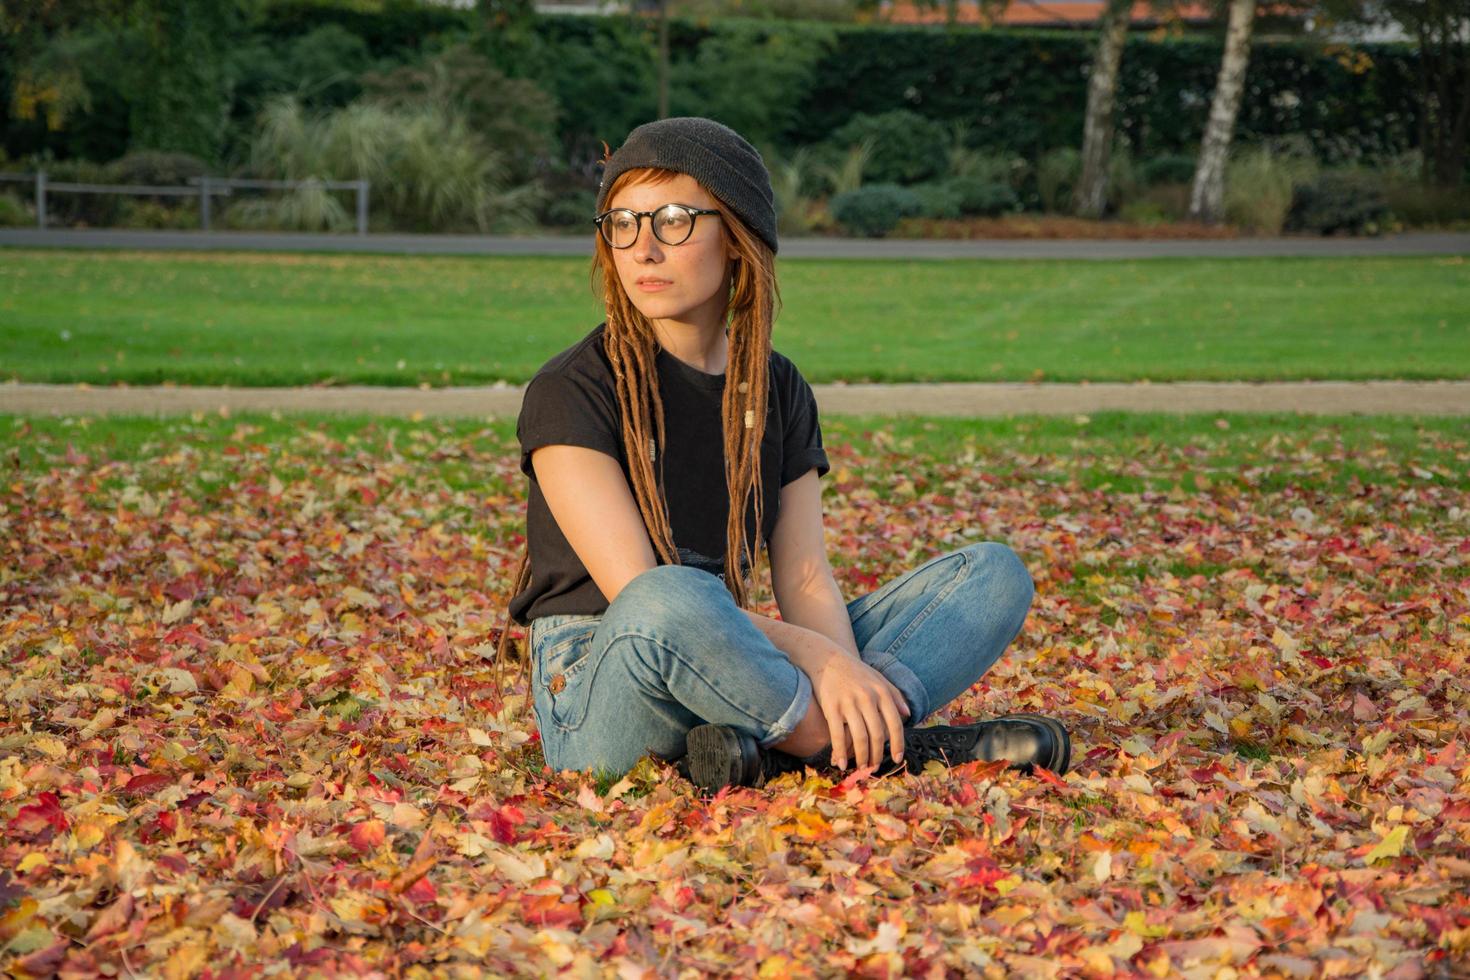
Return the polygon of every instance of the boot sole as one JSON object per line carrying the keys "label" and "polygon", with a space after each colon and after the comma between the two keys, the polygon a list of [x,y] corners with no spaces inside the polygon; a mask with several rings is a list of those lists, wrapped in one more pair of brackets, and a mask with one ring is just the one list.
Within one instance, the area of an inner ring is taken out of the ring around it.
{"label": "boot sole", "polygon": [[1052,733],[1054,745],[1061,754],[1060,760],[1056,759],[1055,752],[1051,761],[1058,764],[1043,766],[1059,776],[1069,771],[1071,755],[1071,740],[1068,731],[1055,718],[1035,713],[1016,713],[1005,717],[1027,719],[1040,723]]}
{"label": "boot sole", "polygon": [[686,735],[686,748],[690,781],[704,790],[716,791],[728,785],[741,785],[741,777],[745,767],[739,734],[726,726],[707,724],[693,727]]}

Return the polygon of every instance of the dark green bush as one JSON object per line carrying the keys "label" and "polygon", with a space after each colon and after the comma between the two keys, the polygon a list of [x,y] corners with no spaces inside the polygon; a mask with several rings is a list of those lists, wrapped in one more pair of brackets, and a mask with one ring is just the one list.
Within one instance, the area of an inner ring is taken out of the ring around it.
{"label": "dark green bush", "polygon": [[109,182],[124,184],[147,185],[186,185],[190,179],[204,176],[211,173],[209,165],[197,157],[184,153],[144,150],[130,153],[106,165]]}
{"label": "dark green bush", "polygon": [[950,219],[963,217],[960,192],[950,181],[933,181],[915,185],[910,188],[918,197],[920,202],[920,214],[927,218]]}
{"label": "dark green bush", "polygon": [[901,218],[919,215],[922,206],[919,196],[913,189],[890,183],[878,183],[863,186],[834,196],[828,204],[832,216],[849,231],[865,237],[881,237],[893,229]]}
{"label": "dark green bush", "polygon": [[35,218],[28,208],[16,197],[9,193],[0,193],[0,227],[10,227],[34,224]]}
{"label": "dark green bush", "polygon": [[1380,235],[1389,212],[1378,175],[1357,171],[1323,171],[1312,181],[1296,187],[1286,225],[1289,230],[1314,231],[1324,235],[1344,230],[1352,234]]}
{"label": "dark green bush", "polygon": [[[47,193],[47,223],[51,226],[71,226],[104,227],[116,224],[122,200],[115,194],[98,194],[52,189]],[[44,167],[49,184],[71,183],[88,184],[108,184],[113,182],[108,166],[84,160],[49,161]]]}
{"label": "dark green bush", "polygon": [[961,213],[967,215],[995,216],[1020,210],[1020,201],[1015,191],[1007,184],[975,177],[956,177],[947,182],[958,194]]}
{"label": "dark green bush", "polygon": [[583,188],[566,188],[549,193],[537,214],[537,220],[543,225],[584,231],[590,236],[595,230],[592,220],[596,215],[595,209],[597,193]]}
{"label": "dark green bush", "polygon": [[950,143],[949,133],[943,125],[904,108],[874,115],[859,114],[833,133],[828,142],[842,149],[859,143],[866,137],[873,137],[874,143],[872,155],[864,169],[864,179],[878,183],[915,184],[941,175],[946,168]]}
{"label": "dark green bush", "polygon": [[1154,157],[1144,162],[1139,170],[1143,184],[1148,187],[1169,183],[1192,183],[1196,167],[1196,158],[1188,154],[1171,153]]}

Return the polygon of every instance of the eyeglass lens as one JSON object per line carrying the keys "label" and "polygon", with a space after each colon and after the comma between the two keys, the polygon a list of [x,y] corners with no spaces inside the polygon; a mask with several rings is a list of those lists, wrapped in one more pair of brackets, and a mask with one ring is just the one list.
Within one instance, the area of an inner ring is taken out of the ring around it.
{"label": "eyeglass lens", "polygon": [[[688,238],[692,230],[693,216],[685,209],[676,205],[666,205],[654,213],[652,220],[655,236],[665,244],[674,245],[680,244]],[[609,212],[601,224],[602,233],[609,244],[616,248],[631,247],[638,235],[641,218],[630,210],[618,209]]]}

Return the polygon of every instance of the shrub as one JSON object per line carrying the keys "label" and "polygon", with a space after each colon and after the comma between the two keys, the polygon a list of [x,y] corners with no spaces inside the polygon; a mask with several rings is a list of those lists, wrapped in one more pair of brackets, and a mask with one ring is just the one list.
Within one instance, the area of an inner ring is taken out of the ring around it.
{"label": "shrub", "polygon": [[813,194],[836,195],[862,186],[865,170],[872,155],[875,139],[868,136],[858,143],[845,148],[832,143],[823,143],[805,148],[809,155],[809,179]]}
{"label": "shrub", "polygon": [[1389,214],[1377,175],[1362,171],[1323,171],[1315,179],[1298,187],[1291,205],[1288,225],[1295,230],[1315,231],[1324,235],[1343,230],[1353,234],[1379,235]]}
{"label": "shrub", "polygon": [[1118,216],[1121,220],[1131,223],[1145,225],[1153,225],[1165,223],[1171,220],[1163,205],[1157,201],[1140,198],[1121,207],[1118,212]]}
{"label": "shrub", "polygon": [[764,156],[768,161],[772,177],[779,233],[800,235],[809,233],[812,229],[813,198],[807,191],[810,185],[813,154],[809,147],[801,147],[792,153],[788,159],[781,160],[772,153]]}
{"label": "shrub", "polygon": [[14,227],[34,224],[35,216],[25,204],[16,197],[8,193],[0,193],[0,227]]}
{"label": "shrub", "polygon": [[1126,206],[1120,214],[1126,220],[1137,220],[1129,218],[1126,212],[1131,208],[1138,209],[1138,213],[1146,215],[1153,213],[1162,214],[1167,221],[1181,221],[1187,219],[1191,193],[1191,182],[1169,182],[1159,184],[1144,190],[1137,199]]}
{"label": "shrub", "polygon": [[109,182],[124,184],[149,185],[187,185],[190,179],[210,174],[210,166],[198,157],[185,153],[145,150],[131,152],[113,161],[106,166]]}
{"label": "shrub", "polygon": [[1470,187],[1446,187],[1422,183],[1416,178],[1405,178],[1390,175],[1383,183],[1384,198],[1391,213],[1409,227],[1437,227],[1456,228],[1470,221]]}
{"label": "shrub", "polygon": [[912,189],[889,183],[874,183],[838,194],[828,204],[834,218],[849,231],[865,237],[881,237],[893,229],[902,218],[917,216],[922,208],[919,197]]}
{"label": "shrub", "polygon": [[537,215],[537,220],[546,226],[561,227],[583,231],[590,235],[595,230],[591,222],[595,214],[597,193],[581,187],[566,187],[561,189],[553,188],[548,191],[543,205]]}
{"label": "shrub", "polygon": [[1273,151],[1270,145],[1263,144],[1233,153],[1227,162],[1224,208],[1226,221],[1252,232],[1269,235],[1280,234],[1292,205],[1295,187],[1313,179],[1316,167],[1311,158]]}
{"label": "shrub", "polygon": [[963,215],[994,216],[1019,210],[1020,204],[1017,194],[1009,184],[979,176],[951,178],[948,184],[958,193],[960,210]]}
{"label": "shrub", "polygon": [[919,213],[922,217],[941,219],[955,219],[963,216],[960,191],[948,181],[932,181],[910,187],[919,200],[920,209]]}
{"label": "shrub", "polygon": [[1148,159],[1140,165],[1140,178],[1145,187],[1152,187],[1162,184],[1192,183],[1196,166],[1195,156],[1183,154],[1165,154]]}
{"label": "shrub", "polygon": [[1079,151],[1072,147],[1060,147],[1047,152],[1040,157],[1037,166],[1037,177],[1038,193],[1045,211],[1055,213],[1070,211],[1072,194],[1081,172],[1081,156]]}
{"label": "shrub", "polygon": [[[49,190],[46,199],[47,221],[48,226],[64,226],[105,227],[115,224],[120,210],[121,199],[116,195]],[[49,184],[66,183],[105,184],[113,182],[107,166],[82,159],[50,161],[42,165]]]}
{"label": "shrub", "polygon": [[121,227],[176,230],[198,228],[200,224],[197,200],[192,198],[182,200],[174,199],[169,203],[161,203],[158,199],[131,197],[123,200],[119,209],[118,222]]}
{"label": "shrub", "polygon": [[1110,156],[1109,162],[1107,200],[1113,209],[1119,209],[1138,199],[1145,187],[1139,167],[1136,163],[1126,142],[1118,140]]}
{"label": "shrub", "polygon": [[872,182],[912,184],[940,176],[948,164],[950,144],[948,133],[943,125],[904,108],[874,115],[860,113],[832,134],[827,141],[844,149],[870,139],[873,151],[864,170],[864,177]]}
{"label": "shrub", "polygon": [[[544,193],[533,183],[511,188],[504,155],[481,140],[452,107],[430,104],[390,107],[364,101],[318,116],[307,116],[296,101],[289,97],[272,101],[261,115],[251,154],[252,169],[263,176],[298,179],[370,180],[373,209],[387,212],[390,226],[411,230],[442,231],[473,229],[483,232],[513,232],[532,227]],[[280,200],[280,218],[288,227],[335,226],[340,206],[326,189],[309,187]]]}

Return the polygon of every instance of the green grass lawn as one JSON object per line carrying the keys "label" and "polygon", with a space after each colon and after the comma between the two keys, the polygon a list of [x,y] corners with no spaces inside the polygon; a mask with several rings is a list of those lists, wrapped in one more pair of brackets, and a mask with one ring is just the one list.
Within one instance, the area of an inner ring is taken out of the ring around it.
{"label": "green grass lawn", "polygon": [[[1120,261],[780,260],[783,305],[773,342],[813,381],[1243,379],[1470,378],[1470,261],[1464,256],[1331,259],[1164,259]],[[61,382],[277,385],[315,383],[430,385],[523,382],[552,354],[577,340],[601,320],[586,259],[85,251],[0,248],[0,379]]]}
{"label": "green grass lawn", "polygon": [[[1077,419],[1041,416],[980,419],[910,416],[898,418],[833,415],[822,418],[823,440],[836,467],[845,447],[884,463],[896,486],[906,478],[909,459],[966,465],[978,478],[993,477],[1075,485],[1081,489],[1123,492],[1196,492],[1223,485],[1253,494],[1288,489],[1340,495],[1368,485],[1437,486],[1470,491],[1470,419],[1385,416],[1306,416],[1260,413],[1195,414],[1103,412]],[[434,460],[446,487],[523,494],[520,470],[498,475],[435,450],[442,444],[468,439],[513,457],[517,446],[513,420],[404,419],[322,414],[198,414],[166,419],[139,416],[69,417],[0,415],[0,462],[10,470],[30,472],[64,464],[68,450],[102,459],[135,462],[175,452],[195,452],[214,457],[238,455],[243,444],[273,445],[309,429],[375,459],[397,454]],[[871,489],[885,499],[892,488],[879,481]],[[830,489],[840,475],[836,469],[823,482]]]}

